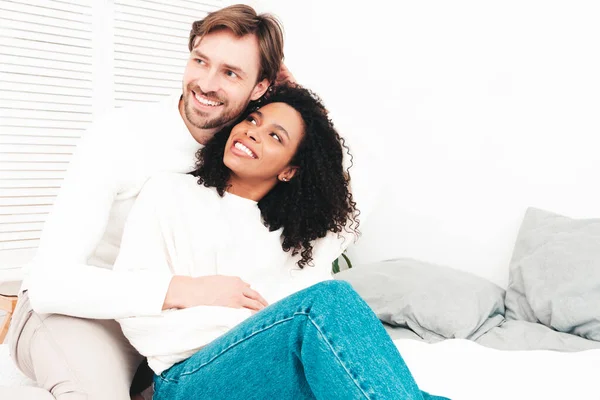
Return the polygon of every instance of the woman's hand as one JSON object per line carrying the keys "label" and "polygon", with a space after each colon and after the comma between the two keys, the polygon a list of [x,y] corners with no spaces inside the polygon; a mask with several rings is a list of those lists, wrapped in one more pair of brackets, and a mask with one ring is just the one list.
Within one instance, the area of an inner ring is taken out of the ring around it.
{"label": "woman's hand", "polygon": [[295,78],[292,73],[288,70],[284,63],[281,63],[281,66],[275,81],[275,85],[280,85],[286,83],[297,83]]}
{"label": "woman's hand", "polygon": [[249,283],[244,282],[241,278],[233,276],[214,275],[200,277],[174,276],[171,280],[163,306],[163,310],[174,308],[187,308],[204,305],[211,306],[220,306],[234,308],[246,308],[251,310],[257,312],[268,306],[268,302],[257,292],[251,288]]}

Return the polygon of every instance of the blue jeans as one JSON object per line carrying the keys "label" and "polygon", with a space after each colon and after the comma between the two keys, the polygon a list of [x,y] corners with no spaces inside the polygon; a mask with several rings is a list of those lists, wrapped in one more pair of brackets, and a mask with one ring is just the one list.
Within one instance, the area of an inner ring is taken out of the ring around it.
{"label": "blue jeans", "polygon": [[333,280],[320,283],[292,295],[264,309],[206,346],[191,357],[173,366],[155,378],[155,400],[202,399],[377,399],[444,399],[420,391],[403,359],[375,314],[347,282]]}

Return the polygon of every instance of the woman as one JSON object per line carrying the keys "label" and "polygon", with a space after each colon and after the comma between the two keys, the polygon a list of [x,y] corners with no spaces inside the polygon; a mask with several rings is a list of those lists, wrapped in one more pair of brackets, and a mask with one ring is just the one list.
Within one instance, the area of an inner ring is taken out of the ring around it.
{"label": "woman", "polygon": [[343,169],[343,144],[319,99],[304,88],[286,86],[275,89],[259,109],[247,113],[232,127],[219,132],[198,154],[197,170],[188,175],[165,175],[152,178],[143,188],[129,216],[115,269],[133,268],[162,270],[165,274],[214,277],[216,286],[220,279],[229,278],[227,287],[223,286],[223,296],[231,296],[228,307],[219,306],[223,299],[206,299],[204,306],[187,308],[181,304],[154,317],[134,317],[119,320],[125,334],[137,350],[146,357],[155,374],[155,399],[344,398],[424,399],[430,397],[419,390],[397,350],[375,315],[346,282],[331,281],[330,262],[339,254],[322,254],[311,243],[324,235],[355,231],[357,211],[349,187],[349,176]]}

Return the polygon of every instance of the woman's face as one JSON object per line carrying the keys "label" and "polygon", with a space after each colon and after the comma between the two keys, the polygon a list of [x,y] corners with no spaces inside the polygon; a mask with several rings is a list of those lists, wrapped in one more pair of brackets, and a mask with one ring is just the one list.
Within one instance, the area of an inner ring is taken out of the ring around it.
{"label": "woman's face", "polygon": [[296,170],[290,163],[301,141],[304,131],[304,123],[299,113],[292,107],[284,103],[270,103],[249,115],[246,119],[233,128],[225,148],[223,162],[238,177],[255,181],[272,181],[285,178],[290,180]]}

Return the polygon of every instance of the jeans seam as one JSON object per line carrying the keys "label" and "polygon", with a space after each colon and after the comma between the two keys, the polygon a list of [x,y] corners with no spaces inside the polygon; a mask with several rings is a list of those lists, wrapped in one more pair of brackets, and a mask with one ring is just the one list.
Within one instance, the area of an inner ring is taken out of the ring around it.
{"label": "jeans seam", "polygon": [[366,399],[370,399],[366,392],[361,388],[358,382],[352,375],[333,347],[331,343],[327,339],[325,335],[321,329],[311,317],[307,314],[308,319],[315,328],[319,333],[322,339],[327,345],[332,353],[335,357],[338,362],[342,367],[348,376],[363,395]]}
{"label": "jeans seam", "polygon": [[[301,312],[296,312],[290,317],[285,318],[277,321],[256,331],[245,337],[231,344],[207,361],[190,371],[183,372],[179,374],[179,377],[190,375],[198,371],[215,360],[223,354],[228,351],[232,348],[249,339],[256,335],[265,331],[275,326],[293,319],[297,315],[309,315]],[[180,382],[176,379],[171,379],[161,374],[160,378],[167,382],[176,383]]]}
{"label": "jeans seam", "polygon": [[[363,394],[365,398],[370,399],[366,392],[361,388],[357,380],[352,376],[350,372],[334,349],[331,343],[327,339],[325,335],[320,328],[312,318],[307,314],[309,320],[317,330],[321,336],[323,340],[329,347],[331,351],[340,364],[357,387]],[[409,395],[405,388],[403,387],[405,394]]]}
{"label": "jeans seam", "polygon": [[[275,326],[293,319],[299,315],[305,315],[318,332],[322,339],[327,345],[335,358],[361,393],[366,399],[370,399],[366,392],[361,388],[359,383],[352,375],[344,363],[334,349],[331,343],[327,339],[325,335],[321,329],[311,317],[309,313],[301,312],[295,312],[292,316],[279,320],[270,324],[231,344],[219,352],[207,361],[190,371],[183,372],[179,374],[179,378],[195,373],[207,365],[211,363],[223,354],[241,343]],[[179,379],[171,379],[160,373],[159,377],[162,381],[172,383],[178,383]]]}

